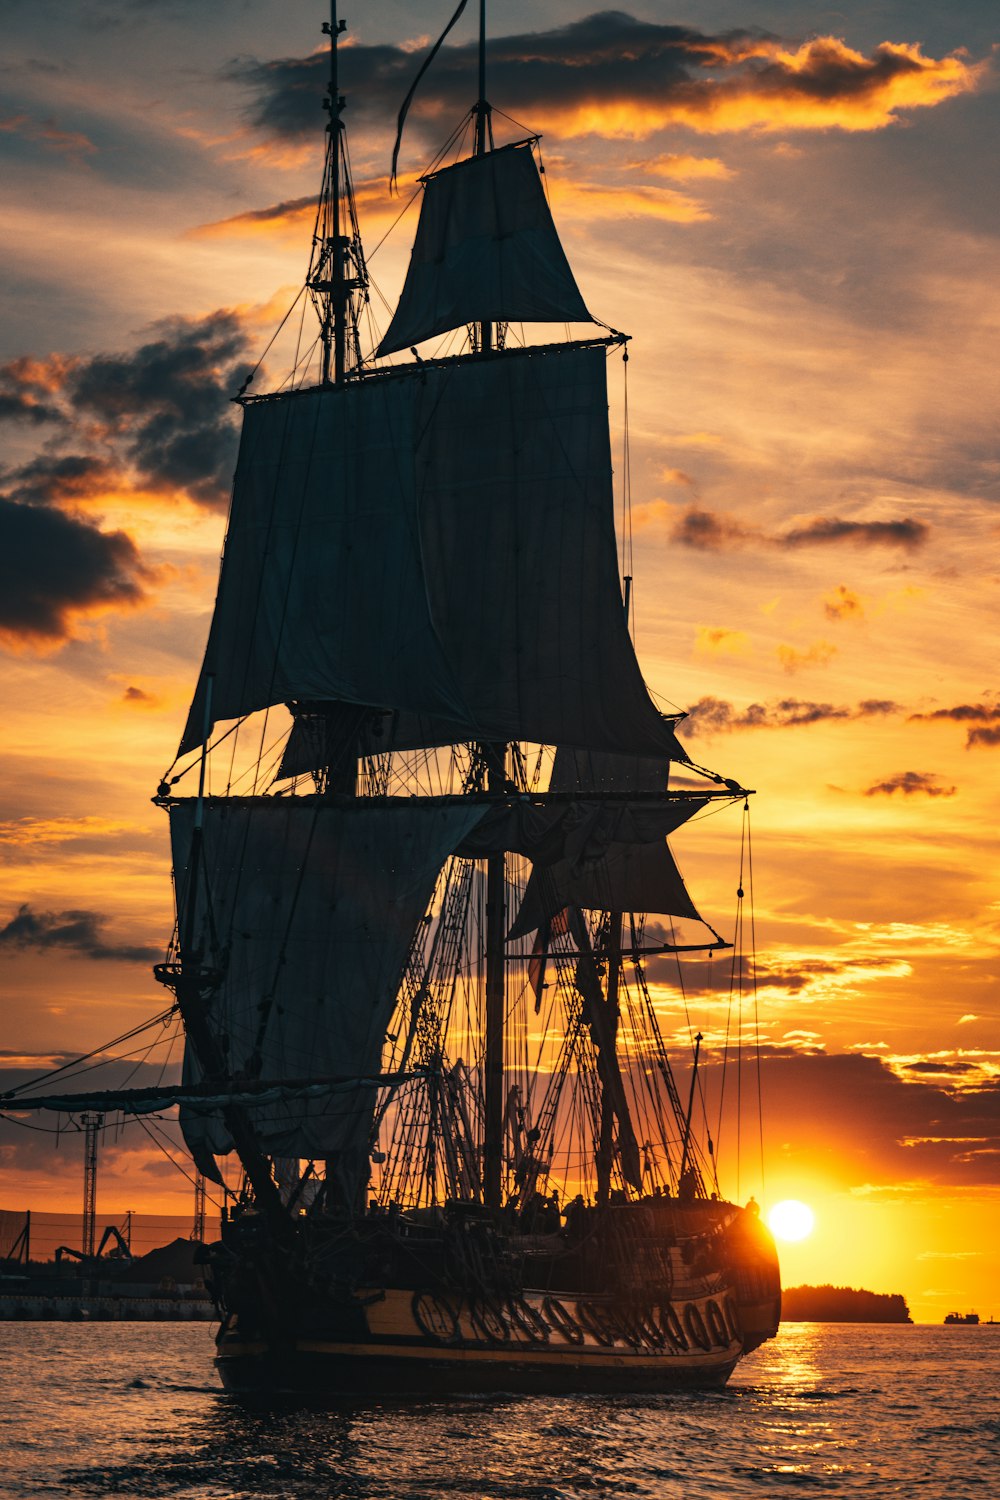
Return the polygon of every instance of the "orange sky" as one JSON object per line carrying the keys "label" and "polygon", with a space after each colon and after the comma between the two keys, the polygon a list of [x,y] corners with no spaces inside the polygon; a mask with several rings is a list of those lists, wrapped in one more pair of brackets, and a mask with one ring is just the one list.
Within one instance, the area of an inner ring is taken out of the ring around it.
{"label": "orange sky", "polygon": [[[918,1317],[938,1320],[954,1306],[994,1314],[1000,1237],[1000,1066],[995,982],[1000,956],[995,849],[1000,713],[995,657],[998,458],[994,423],[998,222],[987,153],[998,122],[992,22],[980,6],[862,5],[645,5],[595,25],[586,6],[560,0],[545,11],[512,2],[498,21],[490,90],[497,107],[540,131],[554,213],[587,304],[610,325],[631,332],[629,387],[638,652],[659,701],[692,712],[684,739],[694,758],[754,787],[754,886],[765,1097],[765,1172],[749,1145],[723,1159],[727,1192],[807,1200],[819,1216],[813,1237],[783,1252],[784,1276],[904,1292]],[[319,168],[318,102],[301,92],[322,9],[290,19],[258,0],[198,15],[87,0],[69,17],[47,0],[12,21],[0,121],[8,191],[0,378],[5,566],[0,641],[4,696],[0,959],[7,1075],[101,1045],[165,1004],[148,967],[168,936],[172,913],[164,819],[148,801],[175,748],[207,629],[234,450],[229,401],[301,284]],[[352,19],[341,71],[366,244],[372,252],[473,91],[462,36],[428,80],[403,144],[399,200],[385,193],[393,118],[414,66],[408,6],[375,0]],[[1,1127],[0,1207],[76,1207],[81,1143]],[[739,818],[735,811],[679,833],[675,850],[700,907],[717,928],[732,927]],[[189,1189],[137,1129],[103,1154],[101,1204],[188,1211]],[[386,303],[399,291],[413,213],[370,262]],[[692,975],[691,1016],[717,1050],[726,1002]],[[655,976],[665,1031],[684,1041],[683,1019],[666,975]],[[615,452],[620,452],[622,369],[610,369]]]}

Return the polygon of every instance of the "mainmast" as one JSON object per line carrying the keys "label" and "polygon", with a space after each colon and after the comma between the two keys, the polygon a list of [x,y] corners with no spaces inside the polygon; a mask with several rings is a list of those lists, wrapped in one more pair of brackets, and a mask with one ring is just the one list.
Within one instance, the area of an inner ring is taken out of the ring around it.
{"label": "mainmast", "polygon": [[[506,860],[504,852],[491,853],[486,862],[486,979],[485,1000],[483,1185],[485,1205],[497,1211],[502,1207],[502,1178],[505,1099],[504,1086],[504,1033],[506,990],[505,953],[506,923]],[[479,158],[492,148],[491,109],[486,97],[486,0],[480,0],[478,94],[475,110],[474,154]],[[487,789],[500,795],[505,791],[507,747],[505,743],[482,743],[479,750],[486,767]],[[490,320],[478,324],[478,348],[484,355],[494,348],[494,328]]]}

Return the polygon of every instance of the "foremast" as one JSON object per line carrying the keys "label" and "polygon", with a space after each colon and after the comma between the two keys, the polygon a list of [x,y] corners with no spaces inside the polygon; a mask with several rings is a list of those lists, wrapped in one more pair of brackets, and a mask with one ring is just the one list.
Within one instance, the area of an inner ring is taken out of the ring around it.
{"label": "foremast", "polygon": [[[325,161],[306,283],[319,323],[321,386],[341,386],[361,368],[360,311],[368,299],[368,276],[359,229],[342,119],[345,100],[339,87],[338,42],[348,23],[338,15],[337,0],[330,0],[330,20],[323,23],[322,33],[329,38],[328,93],[322,104],[327,113]],[[202,898],[210,905],[204,857],[204,815],[206,770],[211,728],[212,680],[209,676],[197,799],[184,887],[177,890],[177,948],[174,961],[155,966],[155,977],[175,994],[186,1037],[204,1078],[223,1088],[234,1086],[226,1041],[214,1030],[210,1017],[211,1000],[224,978],[217,969],[204,963],[194,924]],[[279,1234],[287,1231],[289,1216],[274,1176],[273,1163],[246,1105],[227,1102],[220,1113],[259,1207]],[[325,774],[326,794],[355,794],[357,760],[353,735],[331,752],[334,735],[325,734],[329,759]],[[195,1161],[201,1173],[222,1182],[212,1152],[199,1151]],[[161,785],[159,800],[163,801],[167,786]]]}
{"label": "foremast", "polygon": [[[329,21],[323,24],[323,34],[329,37],[329,82],[324,107],[328,114],[326,157],[307,283],[320,323],[321,359],[320,380],[322,385],[341,385],[349,373],[361,366],[359,313],[368,295],[368,277],[358,225],[342,117],[345,101],[339,89],[338,44],[347,22],[338,17],[337,0],[331,0]],[[345,218],[351,229],[346,233]]]}

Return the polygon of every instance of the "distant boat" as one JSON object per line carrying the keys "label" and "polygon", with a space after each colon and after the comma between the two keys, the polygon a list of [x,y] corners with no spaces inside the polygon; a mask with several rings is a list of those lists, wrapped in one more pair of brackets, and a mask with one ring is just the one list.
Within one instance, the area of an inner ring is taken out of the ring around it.
{"label": "distant boat", "polygon": [[978,1325],[980,1322],[980,1318],[977,1312],[970,1312],[963,1314],[955,1312],[950,1312],[943,1320],[946,1325]]}

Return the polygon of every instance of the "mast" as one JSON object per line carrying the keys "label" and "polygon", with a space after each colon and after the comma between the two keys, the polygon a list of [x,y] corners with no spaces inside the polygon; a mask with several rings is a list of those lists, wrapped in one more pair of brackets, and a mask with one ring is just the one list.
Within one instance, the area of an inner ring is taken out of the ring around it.
{"label": "mast", "polygon": [[[504,852],[491,853],[487,859],[485,1040],[484,1059],[484,1161],[483,1166],[484,1202],[495,1211],[501,1208],[502,1160],[505,1100],[504,1093],[505,955],[506,919],[506,861]],[[500,795],[504,790],[506,745],[480,746],[488,757],[488,790]]]}
{"label": "mast", "polygon": [[340,384],[344,378],[346,359],[346,330],[342,240],[340,230],[340,194],[341,112],[344,102],[339,93],[338,64],[338,38],[347,23],[338,19],[336,0],[331,0],[331,19],[323,28],[330,38],[330,63],[329,96],[325,103],[328,112],[329,196],[327,211],[331,222],[326,226],[333,234],[328,236],[325,249],[330,263],[330,282],[325,303],[322,336],[323,349],[322,384],[330,384],[331,352],[333,357],[334,383]]}
{"label": "mast", "polygon": [[[478,97],[475,109],[475,156],[484,156],[492,145],[491,118],[491,109],[486,97],[486,0],[480,0]],[[479,348],[484,353],[493,348],[493,325],[489,322],[481,322],[479,330]]]}
{"label": "mast", "polygon": [[[485,1000],[483,1188],[485,1204],[493,1210],[501,1209],[504,1108],[505,939],[506,933],[506,862],[504,852],[491,853],[486,862],[486,987]],[[479,0],[479,46],[478,97],[475,109],[475,156],[484,156],[490,147],[490,107],[486,99],[486,0]],[[485,742],[478,747],[487,767],[487,790],[501,796],[505,788],[507,744]],[[493,323],[484,320],[477,329],[480,353],[493,351]]]}
{"label": "mast", "polygon": [[[321,362],[321,386],[340,386],[360,360],[357,313],[352,300],[356,292],[367,298],[367,274],[358,230],[351,183],[345,154],[342,116],[345,100],[339,91],[338,38],[346,29],[346,21],[338,18],[336,0],[331,0],[330,21],[323,23],[322,31],[330,40],[328,95],[323,104],[328,113],[326,161],[307,282],[320,320]],[[345,234],[345,216],[351,232]]]}
{"label": "mast", "polygon": [[[622,911],[610,911],[607,925],[607,999],[608,1027],[612,1046],[616,1046],[620,1014],[619,993],[623,915]],[[602,1081],[600,1107],[600,1132],[596,1168],[598,1206],[610,1202],[611,1175],[614,1152],[614,1135],[615,1115],[613,1101]]]}

